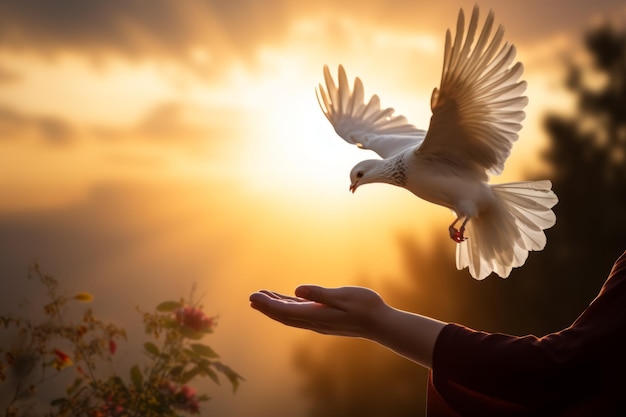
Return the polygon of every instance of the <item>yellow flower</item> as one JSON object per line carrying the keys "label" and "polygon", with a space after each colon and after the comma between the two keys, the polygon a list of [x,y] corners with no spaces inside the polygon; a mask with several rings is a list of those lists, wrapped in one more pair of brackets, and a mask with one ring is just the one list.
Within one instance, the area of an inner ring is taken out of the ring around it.
{"label": "yellow flower", "polygon": [[74,296],[74,299],[79,301],[82,302],[87,303],[93,301],[94,298],[93,295],[87,292],[80,292]]}

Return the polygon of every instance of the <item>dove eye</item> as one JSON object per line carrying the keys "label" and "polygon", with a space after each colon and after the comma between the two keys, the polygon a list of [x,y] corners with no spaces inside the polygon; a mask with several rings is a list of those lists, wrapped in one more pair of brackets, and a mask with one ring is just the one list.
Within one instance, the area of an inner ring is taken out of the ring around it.
{"label": "dove eye", "polygon": [[364,174],[363,171],[358,171],[360,172],[357,172],[356,176],[358,179],[362,178]]}

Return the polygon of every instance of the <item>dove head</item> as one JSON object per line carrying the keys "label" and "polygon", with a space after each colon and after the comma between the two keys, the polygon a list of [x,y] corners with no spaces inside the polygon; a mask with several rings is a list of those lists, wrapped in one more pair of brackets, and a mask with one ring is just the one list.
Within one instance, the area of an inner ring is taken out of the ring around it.
{"label": "dove head", "polygon": [[351,184],[349,189],[353,194],[359,186],[364,184],[378,182],[385,182],[384,169],[384,161],[380,160],[366,160],[358,163],[351,171],[350,176]]}

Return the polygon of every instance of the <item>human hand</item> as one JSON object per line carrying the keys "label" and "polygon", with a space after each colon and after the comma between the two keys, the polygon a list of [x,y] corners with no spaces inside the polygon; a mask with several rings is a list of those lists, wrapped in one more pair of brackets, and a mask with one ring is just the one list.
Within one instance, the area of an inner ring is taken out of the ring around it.
{"label": "human hand", "polygon": [[295,297],[288,296],[265,290],[253,293],[250,297],[251,307],[271,318],[288,326],[312,330],[323,334],[370,338],[376,330],[378,320],[389,307],[377,293],[370,289],[362,287],[351,287],[327,288],[311,285],[304,285],[296,288]]}

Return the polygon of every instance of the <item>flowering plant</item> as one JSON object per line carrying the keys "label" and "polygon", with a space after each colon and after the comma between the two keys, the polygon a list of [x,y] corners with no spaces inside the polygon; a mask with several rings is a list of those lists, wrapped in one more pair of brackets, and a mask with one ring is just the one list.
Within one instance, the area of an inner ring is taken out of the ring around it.
{"label": "flowering plant", "polygon": [[127,339],[125,329],[96,318],[91,309],[86,309],[77,323],[68,322],[64,314],[66,305],[73,301],[89,303],[94,297],[85,291],[69,297],[58,294],[58,283],[54,278],[41,272],[36,262],[29,271],[29,278],[38,278],[45,288],[50,302],[44,306],[45,320],[40,323],[10,315],[0,316],[0,328],[16,331],[16,336],[24,343],[12,348],[0,348],[0,382],[9,379],[13,383],[12,393],[3,407],[5,417],[23,415],[33,408],[37,391],[46,383],[63,375],[71,381],[62,396],[51,401],[44,414],[48,416],[74,416],[97,417],[131,416],[152,417],[199,414],[201,403],[209,400],[208,396],[199,394],[189,385],[200,377],[207,377],[219,384],[219,375],[226,376],[235,392],[243,378],[229,367],[219,361],[217,353],[200,341],[214,330],[217,319],[205,315],[200,306],[184,299],[159,303],[154,312],[141,312],[148,340],[142,346],[148,362],[142,366],[134,364],[126,374],[119,375],[110,369],[103,373],[102,362],[111,364],[119,341]]}

